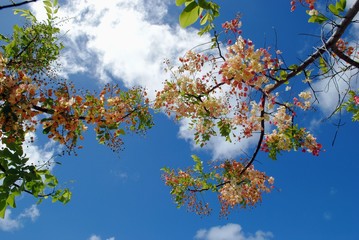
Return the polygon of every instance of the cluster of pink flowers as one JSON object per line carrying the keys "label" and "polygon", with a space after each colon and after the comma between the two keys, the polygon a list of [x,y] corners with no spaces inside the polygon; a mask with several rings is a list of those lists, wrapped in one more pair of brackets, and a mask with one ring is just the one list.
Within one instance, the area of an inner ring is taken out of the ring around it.
{"label": "cluster of pink flowers", "polygon": [[222,28],[226,31],[224,32],[227,33],[230,31],[236,34],[240,34],[243,32],[240,29],[240,28],[242,25],[241,21],[238,19],[240,19],[239,15],[238,17],[230,21],[226,21],[226,22],[222,24]]}
{"label": "cluster of pink flowers", "polygon": [[355,105],[359,105],[359,97],[357,94],[355,97],[354,95],[354,99]]}
{"label": "cluster of pink flowers", "polygon": [[277,111],[272,118],[271,122],[276,126],[276,129],[273,129],[271,133],[266,135],[264,143],[262,145],[262,150],[266,152],[270,152],[271,148],[275,148],[275,152],[296,150],[296,148],[302,148],[302,152],[310,152],[317,157],[322,148],[321,144],[317,143],[316,138],[308,131],[304,128],[298,129],[293,124],[293,116],[289,115],[285,106],[280,106]]}
{"label": "cluster of pink flowers", "polygon": [[311,105],[311,102],[309,101],[312,97],[312,94],[308,91],[304,92],[301,92],[299,95],[300,98],[304,100],[305,101],[300,101],[298,98],[294,97],[293,100],[294,105],[304,110],[306,110],[310,109]]}
{"label": "cluster of pink flowers", "polygon": [[344,39],[339,39],[336,44],[337,49],[342,52],[343,52],[349,56],[351,56],[354,52],[355,50],[353,46],[348,46],[349,43],[343,40]]}
{"label": "cluster of pink flowers", "polygon": [[[274,92],[287,78],[288,70],[281,70],[280,50],[276,51],[276,57],[272,57],[268,49],[256,49],[252,41],[239,36],[234,43],[229,45],[225,54],[219,59],[224,59],[224,63],[218,69],[215,57],[211,57],[190,51],[180,60],[181,65],[175,70],[171,67],[172,79],[165,82],[163,90],[158,92],[154,106],[158,109],[164,109],[168,115],[175,114],[177,119],[189,118],[191,128],[195,130],[194,140],[202,146],[213,136],[219,133],[228,140],[235,138],[239,139],[251,137],[255,133],[260,133],[265,136],[262,145],[262,150],[269,153],[270,157],[275,158],[278,152],[301,149],[316,156],[320,153],[322,146],[316,140],[310,132],[303,128],[298,128],[293,122],[296,107],[306,111],[311,108],[312,92],[303,91],[290,103],[279,103],[279,92]],[[232,160],[220,165],[216,170],[220,169],[224,171],[214,174],[215,178],[220,184],[214,185],[195,177],[189,172],[180,172],[168,171],[165,177],[166,184],[170,186],[177,203],[187,202],[188,206],[196,211],[206,212],[208,206],[204,204],[198,204],[194,193],[204,190],[217,190],[222,208],[222,215],[226,215],[230,209],[236,206],[246,207],[255,205],[261,201],[261,193],[270,191],[274,182],[274,178],[266,176],[265,173],[254,169],[253,165],[246,167],[245,163]],[[237,18],[222,25],[226,33],[230,32],[240,34],[241,21]],[[269,132],[265,129],[264,121],[274,125],[273,130]],[[314,1],[304,1],[310,8],[314,10]],[[290,91],[290,86],[285,89]],[[310,82],[309,78],[304,82]]]}
{"label": "cluster of pink flowers", "polygon": [[220,168],[223,168],[225,172],[224,182],[228,182],[228,184],[223,185],[219,190],[219,198],[221,205],[221,215],[226,215],[229,213],[229,209],[237,206],[241,206],[242,208],[251,207],[262,201],[262,193],[266,192],[270,192],[273,187],[274,182],[274,178],[268,176],[263,172],[256,170],[253,165],[247,168],[245,172],[241,173],[245,166],[241,163],[234,160],[226,162],[220,165]]}
{"label": "cluster of pink flowers", "polygon": [[37,104],[41,100],[36,96],[36,92],[39,88],[38,84],[33,83],[32,79],[27,76],[20,70],[15,76],[9,75],[6,72],[6,61],[0,52],[0,94],[3,107],[0,116],[0,126],[3,131],[11,133],[6,140],[7,142],[11,142],[18,138],[22,139],[24,136],[22,131],[34,131],[37,123],[37,121],[33,118],[40,113],[32,110],[32,107]]}
{"label": "cluster of pink flowers", "polygon": [[298,2],[302,4],[304,4],[304,3],[308,6],[310,10],[312,10],[316,7],[314,5],[316,1],[317,0],[293,0],[290,2],[291,6],[291,11],[294,11],[296,8],[296,3]]}
{"label": "cluster of pink flowers", "polygon": [[270,53],[265,49],[261,48],[259,49],[255,49],[253,42],[250,40],[245,39],[240,36],[235,43],[227,48],[226,61],[221,67],[220,73],[222,74],[222,81],[232,85],[234,87],[242,88],[243,84],[251,87],[257,89],[264,89],[266,84],[269,82],[268,75],[274,76],[276,69],[282,64],[279,59],[271,57]]}

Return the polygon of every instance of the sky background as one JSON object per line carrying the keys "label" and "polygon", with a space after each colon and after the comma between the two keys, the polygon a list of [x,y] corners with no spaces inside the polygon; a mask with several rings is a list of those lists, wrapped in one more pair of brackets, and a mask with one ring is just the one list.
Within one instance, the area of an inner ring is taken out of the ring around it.
{"label": "sky background", "polygon": [[[326,150],[318,158],[299,152],[284,153],[275,161],[260,153],[256,167],[275,178],[275,188],[272,193],[264,195],[263,203],[252,209],[236,209],[226,218],[219,218],[216,196],[209,194],[203,196],[211,203],[214,210],[209,217],[200,217],[183,208],[177,209],[170,196],[169,190],[162,181],[160,168],[167,166],[176,168],[192,165],[191,154],[198,154],[204,160],[238,157],[241,151],[251,151],[251,141],[244,144],[229,144],[216,137],[203,150],[193,145],[191,133],[185,129],[186,122],[177,123],[160,113],[154,115],[155,126],[144,136],[132,135],[125,136],[125,149],[118,154],[97,143],[93,131],[89,130],[85,133],[84,149],[80,150],[78,156],[66,156],[55,159],[63,164],[52,169],[63,185],[70,188],[73,193],[72,200],[66,205],[45,201],[38,206],[32,196],[24,195],[17,200],[18,208],[7,211],[5,219],[0,219],[0,240],[36,239],[96,240],[166,240],[198,239],[203,240],[303,240],[332,240],[341,239],[354,240],[359,239],[359,208],[356,200],[359,196],[358,179],[359,163],[357,138],[359,131],[358,124],[352,123],[349,116],[343,116],[342,121],[345,125],[340,128],[333,147],[332,143],[336,130],[336,117],[322,122],[330,111],[329,107],[336,95],[330,92],[322,97],[316,113],[304,113],[300,119],[318,138]],[[61,76],[72,80],[81,88],[99,89],[103,83],[115,82],[128,87],[139,85],[147,88],[151,98],[167,77],[163,70],[163,60],[167,58],[174,61],[187,50],[210,40],[209,36],[198,37],[196,28],[181,29],[178,24],[179,10],[171,0],[140,0],[86,1],[74,0],[68,2],[60,1],[59,17],[68,20],[61,23],[65,48],[59,61],[63,67],[60,72]],[[279,0],[275,3],[263,0],[221,1],[221,16],[217,23],[232,19],[238,11],[242,14],[243,36],[252,39],[257,47],[275,46],[282,51],[287,63],[297,63],[313,50],[313,43],[319,42],[310,34],[318,34],[319,26],[307,23],[307,17],[301,8],[291,14],[289,0]],[[46,137],[37,134],[35,144],[28,147],[27,153],[34,162],[47,160],[58,151],[57,145],[46,142]],[[7,20],[0,32],[10,31],[13,23],[21,21],[12,15],[12,10],[1,10],[2,18]],[[41,3],[30,5],[39,18],[43,15]],[[357,37],[355,29],[351,29],[348,41]]]}

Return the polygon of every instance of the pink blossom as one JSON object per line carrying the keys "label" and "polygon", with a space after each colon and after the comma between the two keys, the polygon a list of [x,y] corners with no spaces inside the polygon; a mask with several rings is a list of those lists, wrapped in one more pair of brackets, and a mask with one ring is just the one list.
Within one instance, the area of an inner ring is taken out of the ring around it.
{"label": "pink blossom", "polygon": [[359,103],[359,96],[357,95],[353,97],[355,98],[354,99],[355,105],[358,105]]}

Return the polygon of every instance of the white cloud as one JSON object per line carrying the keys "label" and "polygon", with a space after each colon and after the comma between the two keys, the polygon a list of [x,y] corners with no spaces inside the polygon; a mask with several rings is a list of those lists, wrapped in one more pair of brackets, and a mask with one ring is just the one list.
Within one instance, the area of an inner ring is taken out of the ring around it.
{"label": "white cloud", "polygon": [[54,162],[53,160],[54,156],[58,150],[58,146],[55,142],[51,140],[46,144],[44,146],[40,146],[36,145],[36,137],[35,133],[31,132],[30,132],[25,135],[25,140],[23,146],[24,152],[29,159],[27,163],[27,164],[31,165],[32,164],[39,167],[45,168],[51,170],[54,166]]}
{"label": "white cloud", "polygon": [[17,219],[13,219],[11,215],[11,213],[12,213],[10,209],[8,209],[5,214],[4,220],[0,218],[0,229],[3,231],[13,231],[21,228],[22,226],[21,222]]}
{"label": "white cloud", "polygon": [[[333,68],[334,72],[340,73],[333,77],[333,76],[324,78],[317,81],[313,84],[313,88],[318,91],[317,96],[319,100],[318,106],[322,111],[327,116],[333,113],[333,112],[340,103],[345,96],[347,89],[357,90],[359,87],[358,69],[354,69],[348,70],[342,73],[343,66],[339,63],[335,62]],[[343,39],[348,42],[348,45],[356,47],[358,42],[359,36],[358,32],[359,26],[358,24],[352,24],[351,26],[343,36]],[[354,0],[347,0],[347,10],[356,2]],[[358,22],[359,18],[358,14],[353,20]],[[327,31],[332,31],[333,29],[328,26]],[[339,23],[343,19],[339,19]]]}
{"label": "white cloud", "polygon": [[89,239],[88,237],[88,240],[101,240],[101,238],[100,237],[96,235],[92,235]]}
{"label": "white cloud", "polygon": [[[359,88],[358,73],[358,69],[352,69],[354,70],[349,70],[332,78],[328,77],[317,81],[312,85],[315,90],[318,91],[316,95],[319,101],[317,105],[326,116],[328,116],[333,113],[334,110],[338,107],[345,95],[348,89],[353,89],[355,90]],[[334,67],[334,70],[340,72],[341,65],[340,67],[337,63]]]}
{"label": "white cloud", "polygon": [[[76,0],[67,2],[61,6],[59,13],[60,17],[69,19],[60,25],[65,34],[63,40],[66,47],[63,52],[62,59],[64,75],[82,72],[93,75],[103,82],[107,82],[114,78],[119,79],[128,87],[140,85],[148,89],[150,97],[155,97],[154,89],[160,89],[166,77],[163,63],[164,59],[175,59],[183,55],[185,51],[201,43],[210,41],[209,36],[199,37],[195,28],[181,29],[172,16],[167,14],[167,10],[174,1],[142,0],[129,1],[125,0],[107,1],[84,1]],[[32,5],[38,16],[43,15],[42,11],[43,7],[41,3]],[[176,24],[169,24],[170,20]]]}
{"label": "white cloud", "polygon": [[[99,236],[94,234],[90,236],[91,237],[87,239],[89,240],[99,240],[103,239]],[[111,238],[106,238],[106,240],[115,240],[115,237],[109,237]]]}
{"label": "white cloud", "polygon": [[31,207],[24,210],[24,212],[19,215],[19,219],[30,218],[33,222],[40,216],[40,212],[38,208],[37,209],[37,205],[32,205]]}
{"label": "white cloud", "polygon": [[31,219],[31,221],[35,221],[40,215],[40,212],[36,205],[32,205],[31,207],[26,209],[16,217],[14,219],[12,216],[12,211],[9,209],[7,209],[5,215],[4,219],[0,219],[0,230],[5,231],[14,231],[19,229],[22,228],[26,219]]}
{"label": "white cloud", "polygon": [[242,227],[238,224],[229,223],[229,224],[223,226],[219,226],[213,227],[208,230],[204,229],[198,230],[195,236],[195,239],[202,240],[268,240],[273,238],[273,234],[270,232],[256,231],[256,233],[254,234],[246,234],[242,231]]}
{"label": "white cloud", "polygon": [[[250,138],[244,138],[239,142],[235,140],[231,142],[225,141],[224,137],[221,137],[217,130],[217,136],[213,136],[202,149],[207,150],[212,153],[212,160],[222,160],[235,158],[237,156],[242,155],[246,155],[247,150],[256,145],[258,141],[258,137],[254,136]],[[184,119],[180,121],[180,128],[178,136],[183,139],[189,141],[194,149],[200,149],[200,146],[195,144],[194,137],[194,130],[190,129],[190,119]],[[251,157],[251,153],[247,154]]]}
{"label": "white cloud", "polygon": [[[155,90],[162,89],[162,84],[167,77],[165,72],[163,62],[166,58],[174,62],[188,50],[202,43],[210,42],[209,36],[198,37],[196,28],[181,29],[178,24],[178,20],[167,14],[167,10],[174,1],[146,0],[129,1],[125,0],[107,1],[83,1],[77,0],[68,2],[61,6],[59,13],[61,18],[71,18],[64,22],[61,28],[66,32],[63,39],[66,47],[62,55],[63,74],[68,75],[76,73],[85,73],[95,76],[102,82],[107,82],[114,78],[121,81],[128,87],[139,85],[148,89],[150,99],[154,99]],[[226,142],[222,137],[213,137],[205,148],[213,153],[213,158],[233,158],[246,150],[253,141],[250,140],[235,144]],[[193,133],[184,128],[188,126],[182,122],[178,135],[185,140],[193,139]],[[34,7],[38,15],[43,7],[40,2]],[[171,20],[175,24],[168,24]],[[195,146],[194,142],[191,140],[192,145]]]}
{"label": "white cloud", "polygon": [[[28,165],[33,165],[38,167],[39,168],[45,168],[50,170],[54,167],[54,163],[53,158],[57,151],[58,152],[61,148],[58,147],[58,146],[55,142],[51,140],[43,146],[40,146],[36,145],[36,134],[33,132],[29,132],[25,134],[25,140],[22,145],[24,154],[29,159],[27,162]],[[5,148],[6,145],[2,143],[0,138],[0,148]]]}

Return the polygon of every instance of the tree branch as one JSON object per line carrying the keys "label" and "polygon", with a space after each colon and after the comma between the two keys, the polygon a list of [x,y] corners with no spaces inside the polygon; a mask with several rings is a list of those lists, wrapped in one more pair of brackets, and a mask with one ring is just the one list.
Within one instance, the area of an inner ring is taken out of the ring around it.
{"label": "tree branch", "polygon": [[331,49],[333,52],[333,50],[336,46],[337,41],[339,40],[355,17],[359,10],[359,0],[357,0],[354,4],[348,11],[346,15],[336,29],[328,40],[319,48],[303,62],[294,70],[288,74],[287,78],[284,80],[276,83],[273,88],[268,91],[268,93],[272,92],[276,89],[295,76],[305,69],[317,59],[325,52]]}
{"label": "tree branch", "polygon": [[355,68],[359,68],[359,62],[357,62],[352,59],[348,56],[346,55],[335,46],[334,47],[333,45],[332,50],[338,57],[346,62],[351,65],[357,67]]}
{"label": "tree branch", "polygon": [[[35,197],[38,197],[43,198],[48,197],[53,195],[55,191],[55,189],[52,189],[54,190],[50,193],[46,194],[40,194]],[[21,190],[31,195],[35,196],[35,194],[33,192],[26,189]],[[21,188],[21,186],[15,183],[12,184],[12,185],[18,188]]]}
{"label": "tree branch", "polygon": [[16,7],[24,5],[32,2],[36,2],[38,0],[27,0],[29,1],[18,2],[20,3],[15,3],[7,5],[0,6],[0,10],[8,8]]}
{"label": "tree branch", "polygon": [[[262,99],[261,107],[263,108],[260,115],[261,119],[261,127],[260,136],[255,150],[250,160],[241,171],[238,176],[238,177],[242,176],[245,172],[253,163],[261,147],[262,142],[263,142],[265,131],[265,121],[264,117],[265,111],[264,112],[265,102],[266,97],[265,93],[262,93]],[[193,192],[201,192],[209,190],[211,188],[203,188],[201,189],[188,189],[188,191]],[[216,185],[214,186],[217,188],[218,188],[230,183],[230,181],[229,180]],[[242,183],[243,181],[239,182]]]}
{"label": "tree branch", "polygon": [[254,153],[253,154],[251,159],[242,170],[239,175],[240,176],[251,166],[254,161],[261,147],[262,142],[263,142],[265,131],[265,121],[264,117],[265,111],[265,102],[266,96],[263,92],[262,94],[262,102],[261,106],[262,108],[260,116],[261,118],[261,127],[260,136]]}
{"label": "tree branch", "polygon": [[[53,114],[55,112],[51,109],[44,108],[36,105],[35,105],[33,106],[32,107],[32,108],[40,112],[49,114]],[[121,117],[120,121],[124,120],[125,119],[138,110],[138,108],[136,107],[130,111],[122,117]],[[84,116],[79,116],[78,119],[81,120],[86,120],[86,117]],[[72,116],[70,115],[70,117],[74,117]],[[102,121],[104,121],[103,119]]]}

